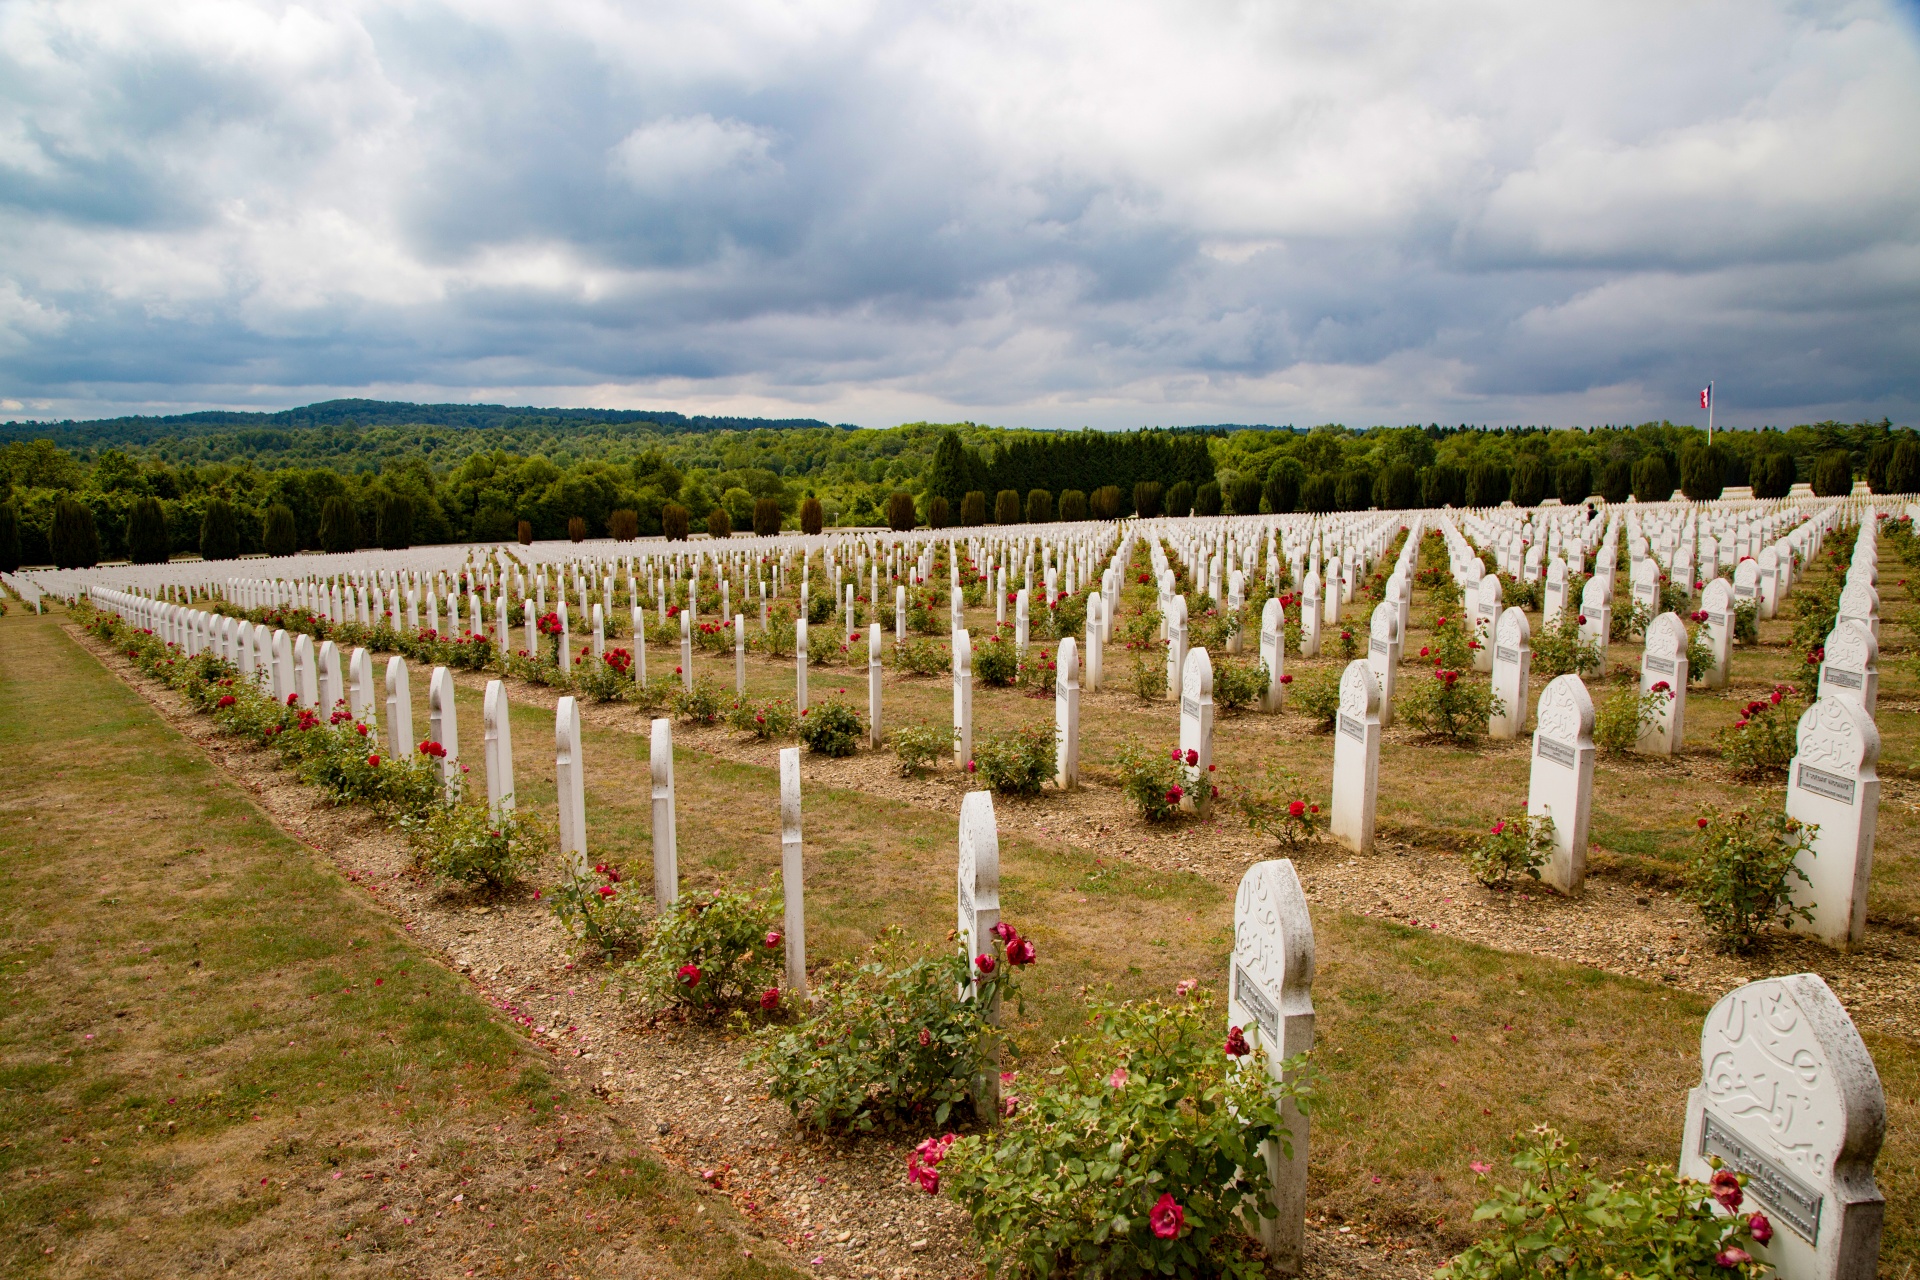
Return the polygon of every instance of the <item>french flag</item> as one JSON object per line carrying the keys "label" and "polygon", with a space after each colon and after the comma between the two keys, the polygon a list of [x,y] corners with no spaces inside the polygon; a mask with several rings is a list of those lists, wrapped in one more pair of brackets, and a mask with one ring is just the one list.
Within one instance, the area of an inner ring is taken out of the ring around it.
{"label": "french flag", "polygon": [[1711,385],[1702,389],[1700,393],[1700,403],[1701,407],[1711,407]]}

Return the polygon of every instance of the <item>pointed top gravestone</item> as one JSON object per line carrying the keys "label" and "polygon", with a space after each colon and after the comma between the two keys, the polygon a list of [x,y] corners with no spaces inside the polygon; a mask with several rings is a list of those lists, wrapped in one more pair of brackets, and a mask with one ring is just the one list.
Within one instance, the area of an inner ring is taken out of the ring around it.
{"label": "pointed top gravestone", "polygon": [[1834,696],[1848,698],[1858,702],[1870,717],[1876,709],[1878,677],[1877,666],[1878,647],[1872,635],[1858,622],[1841,618],[1836,621],[1823,646],[1818,688],[1820,697]]}
{"label": "pointed top gravestone", "polygon": [[654,880],[654,894],[657,910],[663,913],[671,908],[677,900],[677,814],[673,748],[672,720],[656,717],[651,724],[649,763],[652,788],[652,833]]}
{"label": "pointed top gravestone", "polygon": [[1590,696],[1579,676],[1567,673],[1550,681],[1542,693],[1537,707],[1527,812],[1531,815],[1553,819],[1553,849],[1540,873],[1544,881],[1563,894],[1577,893],[1583,886],[1586,866],[1595,752],[1592,736],[1595,712]]}
{"label": "pointed top gravestone", "polygon": [[572,694],[559,699],[555,716],[556,784],[560,851],[570,877],[577,879],[585,876],[587,871],[587,837],[584,798],[584,770],[581,723],[577,700]]}
{"label": "pointed top gravestone", "polygon": [[413,734],[413,713],[407,668],[403,657],[396,655],[389,658],[385,675],[386,705],[389,751],[396,762],[405,760],[413,754],[416,744]]}
{"label": "pointed top gravestone", "polygon": [[513,812],[515,805],[514,774],[508,694],[503,681],[495,679],[487,681],[483,701],[483,751],[487,785],[489,815],[496,822]]}
{"label": "pointed top gravestone", "polygon": [[1336,714],[1330,833],[1351,850],[1364,853],[1372,848],[1377,795],[1380,732],[1380,689],[1365,659],[1356,659],[1349,663],[1341,676],[1339,709]]}
{"label": "pointed top gravestone", "polygon": [[1499,703],[1499,709],[1489,716],[1489,736],[1498,739],[1513,739],[1521,735],[1528,718],[1528,697],[1530,669],[1530,625],[1523,610],[1514,605],[1503,610],[1494,629],[1491,688]]}
{"label": "pointed top gravestone", "polygon": [[1851,698],[1821,697],[1801,715],[1796,734],[1797,751],[1790,765],[1785,813],[1817,828],[1810,847],[1795,862],[1808,879],[1791,878],[1788,882],[1794,903],[1813,911],[1807,929],[1824,940],[1843,947],[1863,939],[1881,786],[1876,770],[1881,741],[1873,719]]}
{"label": "pointed top gravestone", "polygon": [[1705,1183],[1713,1176],[1715,1162],[1747,1177],[1742,1212],[1762,1212],[1773,1229],[1771,1241],[1753,1252],[1783,1280],[1872,1280],[1876,1273],[1885,1205],[1873,1174],[1886,1130],[1885,1096],[1871,1056],[1845,1009],[1818,974],[1805,973],[1744,984],[1720,999],[1705,1019],[1701,1035],[1699,1084],[1690,1090],[1678,1172]]}
{"label": "pointed top gravestone", "polygon": [[1000,918],[999,878],[1000,874],[997,826],[991,791],[972,791],[964,796],[959,821],[957,887],[957,942],[970,963],[979,956],[991,954],[990,931]]}

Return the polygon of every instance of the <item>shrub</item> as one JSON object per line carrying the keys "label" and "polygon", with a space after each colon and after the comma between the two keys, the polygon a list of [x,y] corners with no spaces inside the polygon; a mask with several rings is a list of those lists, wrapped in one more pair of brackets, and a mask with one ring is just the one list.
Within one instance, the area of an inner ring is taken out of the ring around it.
{"label": "shrub", "polygon": [[1790,643],[1796,652],[1807,653],[1822,646],[1834,627],[1838,616],[1839,598],[1842,581],[1834,576],[1818,582],[1796,581],[1790,598],[1797,612]]}
{"label": "shrub", "polygon": [[957,734],[951,725],[931,725],[924,721],[916,725],[897,729],[891,736],[899,770],[904,775],[918,775],[937,765],[940,761],[952,753]]}
{"label": "shrub", "polygon": [[1709,1185],[1674,1176],[1670,1168],[1650,1165],[1611,1181],[1601,1180],[1556,1131],[1539,1124],[1511,1163],[1522,1175],[1518,1188],[1496,1188],[1494,1197],[1475,1208],[1472,1221],[1494,1224],[1487,1235],[1437,1273],[1437,1280],[1518,1280],[1522,1277],[1660,1276],[1686,1280],[1762,1274],[1745,1247],[1771,1239],[1774,1227],[1760,1214],[1741,1215],[1744,1176],[1720,1169]]}
{"label": "shrub", "polygon": [[[769,1095],[787,1106],[798,1123],[817,1130],[871,1130],[877,1125],[924,1116],[940,1127],[968,1095],[976,1074],[990,1067],[995,1034],[986,1017],[1001,999],[1016,996],[1007,944],[1020,939],[1009,926],[993,943],[991,975],[981,977],[965,955],[909,957],[897,928],[889,926],[858,968],[830,970],[814,988],[810,1016],[790,1029],[764,1031],[748,1062],[770,1072]],[[969,981],[980,977],[969,998]]]}
{"label": "shrub", "polygon": [[1018,655],[1010,637],[997,632],[995,634],[975,643],[972,659],[973,675],[989,686],[1004,687],[1014,683],[1019,673]]}
{"label": "shrub", "polygon": [[[1688,644],[1689,684],[1703,681],[1714,670],[1715,664],[1713,647],[1707,628],[1703,625],[1695,625],[1690,631]],[[1692,615],[1696,624],[1703,624],[1706,616],[1702,611]]]}
{"label": "shrub", "polygon": [[599,703],[619,701],[629,696],[634,686],[632,671],[632,654],[627,650],[617,648],[607,650],[603,659],[597,662],[589,656],[573,665],[572,686],[576,691]]}
{"label": "shrub", "polygon": [[1610,618],[1610,641],[1623,642],[1643,637],[1654,615],[1645,603],[1635,600],[1630,600],[1617,604]]}
{"label": "shrub", "polygon": [[1152,1000],[1094,1007],[1095,1032],[1070,1046],[1065,1064],[1017,1108],[1003,1131],[931,1144],[910,1176],[932,1191],[942,1182],[970,1214],[990,1275],[1225,1276],[1246,1280],[1267,1275],[1264,1256],[1247,1234],[1248,1221],[1275,1214],[1262,1144],[1271,1139],[1290,1157],[1293,1145],[1281,1108],[1288,1099],[1306,1109],[1305,1088],[1270,1081],[1264,1047],[1230,1033],[1223,1044],[1213,999],[1203,993],[1169,1002]]}
{"label": "shrub", "polygon": [[778,1004],[778,987],[785,955],[779,915],[767,892],[751,893],[724,890],[686,893],[656,920],[642,953],[630,964],[646,997],[657,1006],[677,1005],[704,1015],[758,1007],[771,1012]]}
{"label": "shrub", "polygon": [[1534,632],[1531,643],[1532,653],[1531,665],[1533,671],[1548,678],[1566,674],[1591,675],[1599,670],[1602,659],[1598,641],[1582,641],[1580,630],[1583,617],[1571,608],[1565,608],[1552,628],[1542,628]]}
{"label": "shrub", "polygon": [[1076,489],[1065,489],[1060,494],[1058,506],[1059,519],[1064,522],[1084,521],[1088,515],[1088,502],[1084,492]]}
{"label": "shrub", "polygon": [[579,543],[585,540],[587,532],[586,520],[582,516],[575,515],[568,518],[566,525],[569,540],[575,543]]}
{"label": "shrub", "polygon": [[692,723],[713,724],[719,720],[726,705],[722,694],[712,677],[700,677],[690,689],[683,685],[672,694],[670,705],[675,718]]}
{"label": "shrub", "polygon": [[647,932],[648,912],[641,895],[625,884],[620,869],[612,863],[599,863],[588,873],[567,876],[551,893],[552,908],[559,922],[569,935],[586,943],[609,961],[640,946]]}
{"label": "shrub", "polygon": [[865,728],[858,713],[848,704],[835,700],[830,700],[800,713],[799,736],[811,752],[832,757],[844,757],[855,753]]}
{"label": "shrub", "polygon": [[802,532],[807,535],[818,535],[824,527],[824,510],[818,497],[808,496],[801,503],[799,517]]}
{"label": "shrub", "polygon": [[262,548],[269,557],[281,557],[294,555],[298,549],[298,535],[293,510],[284,504],[277,503],[268,507],[264,515],[262,539]]}
{"label": "shrub", "polygon": [[1037,793],[1055,775],[1054,726],[1042,723],[987,735],[975,741],[970,766],[985,785],[1002,794],[1028,795]]}
{"label": "shrub", "polygon": [[514,812],[504,813],[496,822],[485,807],[473,804],[439,805],[405,824],[415,846],[417,866],[440,879],[475,885],[495,894],[525,879],[535,870],[553,838],[550,828],[530,815]]}
{"label": "shrub", "polygon": [[[1364,643],[1351,626],[1345,626],[1331,638],[1333,643],[1337,648],[1339,662],[1342,668],[1360,655]],[[1323,631],[1323,648],[1326,643],[1326,637]]]}
{"label": "shrub", "polygon": [[1095,519],[1106,520],[1116,519],[1122,512],[1123,494],[1117,485],[1104,485],[1095,489],[1089,497],[1089,512]]}
{"label": "shrub", "polygon": [[1740,776],[1751,779],[1785,774],[1797,749],[1797,725],[1804,707],[1794,686],[1779,683],[1766,698],[1751,701],[1743,707],[1740,719],[1721,730],[1718,736],[1723,760]]}
{"label": "shrub", "polygon": [[894,669],[910,675],[935,676],[949,673],[952,661],[950,649],[932,640],[911,638],[896,644],[892,651]]}
{"label": "shrub", "polygon": [[1177,746],[1169,749],[1150,749],[1134,738],[1116,752],[1112,765],[1128,798],[1149,822],[1170,820],[1178,815],[1181,803],[1191,789],[1199,783],[1198,763],[1190,766]]}
{"label": "shrub", "polygon": [[1413,728],[1426,735],[1461,742],[1486,732],[1491,714],[1504,710],[1504,703],[1493,691],[1490,683],[1473,680],[1466,671],[1434,667],[1428,679],[1410,678],[1399,687],[1394,711]]}
{"label": "shrub", "polygon": [[1430,661],[1438,668],[1466,671],[1472,667],[1474,654],[1480,643],[1474,639],[1469,620],[1456,611],[1438,613],[1433,622],[1429,642],[1419,650],[1419,656]]}
{"label": "shrub", "polygon": [[1141,702],[1152,702],[1164,699],[1168,691],[1168,680],[1164,643],[1154,641],[1148,648],[1134,649],[1130,654],[1131,667],[1129,685]]}
{"label": "shrub", "polygon": [[1632,751],[1643,733],[1655,723],[1673,694],[1663,686],[1641,693],[1636,683],[1618,689],[1597,705],[1593,733],[1596,749],[1609,755],[1623,755]]}
{"label": "shrub", "polygon": [[165,512],[158,498],[143,496],[135,500],[129,508],[126,535],[129,559],[135,564],[165,564],[170,559],[171,549]]}
{"label": "shrub", "polygon": [[1274,768],[1249,779],[1233,778],[1222,789],[1222,797],[1244,817],[1250,830],[1273,837],[1290,853],[1297,852],[1312,842],[1319,823],[1320,807],[1295,773],[1283,768]]}
{"label": "shrub", "polygon": [[799,720],[790,701],[781,699],[758,701],[741,699],[735,701],[727,714],[728,725],[736,730],[762,740],[791,737],[795,732]]}
{"label": "shrub", "polygon": [[1213,699],[1217,705],[1229,711],[1239,711],[1263,698],[1269,683],[1269,672],[1262,661],[1242,662],[1223,661],[1214,667]]}
{"label": "shrub", "polygon": [[709,512],[707,519],[707,532],[712,539],[729,539],[732,534],[732,524],[730,515],[724,506],[716,504]]}
{"label": "shrub", "polygon": [[1523,874],[1535,880],[1540,879],[1538,868],[1546,863],[1553,850],[1554,823],[1550,816],[1521,814],[1499,820],[1466,853],[1468,869],[1479,882],[1490,888],[1508,887],[1515,876]]}
{"label": "shrub", "polygon": [[1756,818],[1744,810],[1698,818],[1695,850],[1684,872],[1682,896],[1694,904],[1722,950],[1737,953],[1752,950],[1764,930],[1774,923],[1790,929],[1795,918],[1812,919],[1811,909],[1792,905],[1790,878],[1812,883],[1794,861],[1801,851],[1809,848],[1816,828],[1777,811]]}
{"label": "shrub", "polygon": [[631,541],[637,539],[639,532],[639,520],[637,511],[630,508],[619,508],[610,513],[607,522],[608,536],[616,541]]}
{"label": "shrub", "polygon": [[764,537],[778,535],[784,519],[777,500],[770,497],[755,498],[753,510],[753,530],[756,536]]}
{"label": "shrub", "polygon": [[1289,684],[1289,705],[1315,721],[1322,730],[1331,730],[1339,711],[1340,701],[1340,680],[1343,668],[1328,668],[1305,675]]}
{"label": "shrub", "polygon": [[668,541],[687,540],[690,532],[690,511],[679,503],[668,502],[661,508],[661,518],[663,534]]}
{"label": "shrub", "polygon": [[1759,644],[1757,622],[1758,602],[1754,600],[1741,600],[1735,602],[1733,610],[1733,620],[1734,640],[1741,645],[1754,645]]}

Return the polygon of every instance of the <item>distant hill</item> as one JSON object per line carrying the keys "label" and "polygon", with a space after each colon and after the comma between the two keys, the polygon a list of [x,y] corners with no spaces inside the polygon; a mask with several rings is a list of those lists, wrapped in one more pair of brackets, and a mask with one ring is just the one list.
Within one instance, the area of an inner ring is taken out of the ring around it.
{"label": "distant hill", "polygon": [[[482,404],[421,404],[360,399],[338,399],[276,412],[203,411],[176,415],[139,415],[83,421],[10,421],[0,425],[0,444],[46,438],[66,448],[94,448],[121,445],[146,446],[164,441],[223,436],[246,442],[252,433],[420,426],[457,430],[551,431],[556,428],[595,426],[631,426],[666,435],[719,431],[826,429],[836,425],[814,419],[775,419],[716,416],[689,416],[669,411],[540,408]],[[250,440],[254,447],[272,449],[272,436]],[[842,429],[856,430],[851,424],[838,424]]]}

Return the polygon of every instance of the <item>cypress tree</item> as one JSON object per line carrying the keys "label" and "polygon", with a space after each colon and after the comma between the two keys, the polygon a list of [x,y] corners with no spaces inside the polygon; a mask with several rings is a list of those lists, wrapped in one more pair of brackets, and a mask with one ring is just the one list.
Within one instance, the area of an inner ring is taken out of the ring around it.
{"label": "cypress tree", "polygon": [[165,513],[158,499],[150,496],[144,496],[135,500],[129,509],[126,535],[129,559],[136,564],[157,564],[169,562],[171,551]]}
{"label": "cypress tree", "polygon": [[755,499],[753,517],[753,529],[757,536],[773,536],[779,533],[782,522],[782,514],[777,500],[769,497]]}
{"label": "cypress tree", "polygon": [[1220,485],[1216,481],[1208,480],[1197,487],[1194,491],[1193,514],[1200,516],[1218,516],[1222,511],[1222,494]]}
{"label": "cypress tree", "polygon": [[1475,463],[1468,474],[1464,501],[1468,507],[1486,507],[1497,506],[1507,499],[1509,491],[1509,478],[1505,467],[1496,461],[1487,459]]}
{"label": "cypress tree", "polygon": [[1851,493],[1853,484],[1852,460],[1845,449],[1835,449],[1822,454],[1815,464],[1811,479],[1811,488],[1816,496],[1845,496]]}
{"label": "cypress tree", "polygon": [[913,497],[904,491],[896,490],[889,497],[887,505],[887,518],[889,526],[895,532],[911,531],[917,524],[917,514]]}
{"label": "cypress tree", "polygon": [[1003,489],[997,494],[995,506],[995,523],[999,525],[1008,525],[1019,523],[1021,519],[1021,506],[1019,494],[1011,489]]}
{"label": "cypress tree", "polygon": [[1060,494],[1058,516],[1061,521],[1072,522],[1084,521],[1088,515],[1088,504],[1086,495],[1078,489],[1067,489]]}
{"label": "cypress tree", "polygon": [[1889,462],[1885,480],[1887,493],[1908,494],[1920,493],[1920,443],[1910,436],[1897,443]]}
{"label": "cypress tree", "polygon": [[1633,496],[1641,502],[1661,502],[1669,500],[1675,488],[1664,456],[1657,452],[1650,452],[1634,464],[1632,472]]}
{"label": "cypress tree", "polygon": [[1697,448],[1686,451],[1681,460],[1681,490],[1692,501],[1705,501],[1717,499],[1723,490],[1720,462],[1713,452],[1705,448]]}
{"label": "cypress tree", "polygon": [[808,535],[818,535],[824,527],[824,513],[822,505],[817,497],[809,496],[802,501],[799,515],[802,532]]}
{"label": "cypress tree", "polygon": [[1186,517],[1193,512],[1194,487],[1191,483],[1183,479],[1172,484],[1164,493],[1164,510],[1168,516],[1176,518]]}
{"label": "cypress tree", "polygon": [[1050,523],[1053,519],[1053,498],[1050,492],[1044,489],[1035,488],[1028,495],[1026,506],[1026,518],[1028,523]]}
{"label": "cypress tree", "polygon": [[690,510],[678,503],[670,502],[663,505],[661,515],[664,536],[669,541],[688,540],[690,525]]}
{"label": "cypress tree", "polygon": [[410,499],[402,495],[392,495],[381,508],[378,517],[378,542],[383,549],[406,549],[411,546],[413,533],[413,509]]}
{"label": "cypress tree", "polygon": [[236,515],[233,507],[224,499],[216,498],[209,502],[204,512],[200,538],[200,550],[203,558],[209,560],[228,560],[239,556],[239,539]]}
{"label": "cypress tree", "polygon": [[945,529],[952,524],[950,504],[945,496],[936,495],[929,501],[928,525],[935,529]]}
{"label": "cypress tree", "polygon": [[341,495],[336,495],[326,499],[322,506],[319,529],[319,539],[322,549],[330,553],[350,553],[358,548],[358,520],[351,500]]}
{"label": "cypress tree", "polygon": [[983,491],[973,490],[966,493],[960,505],[960,525],[972,527],[986,524],[986,496]]}
{"label": "cypress tree", "polygon": [[1545,464],[1540,455],[1527,453],[1516,459],[1512,472],[1510,498],[1517,507],[1537,507],[1547,493],[1547,480]]}
{"label": "cypress tree", "polygon": [[97,527],[91,509],[70,498],[62,497],[56,504],[49,534],[50,550],[57,568],[90,568],[99,562],[99,543]]}
{"label": "cypress tree", "polygon": [[1268,511],[1277,514],[1290,514],[1299,508],[1301,485],[1304,478],[1303,468],[1298,460],[1290,457],[1283,457],[1272,464],[1268,471],[1263,488],[1263,495]]}
{"label": "cypress tree", "polygon": [[268,508],[264,518],[262,539],[263,549],[269,557],[285,557],[295,555],[298,551],[298,537],[294,511],[284,504],[276,503]]}
{"label": "cypress tree", "polygon": [[1569,506],[1583,503],[1592,494],[1592,478],[1590,466],[1584,457],[1573,457],[1562,462],[1556,471],[1555,480],[1556,492],[1562,503]]}
{"label": "cypress tree", "polygon": [[1609,460],[1602,469],[1599,486],[1600,493],[1610,503],[1624,503],[1633,496],[1632,463],[1627,458],[1619,457]]}
{"label": "cypress tree", "polygon": [[18,570],[22,560],[17,511],[11,502],[0,503],[0,571],[13,572]]}

